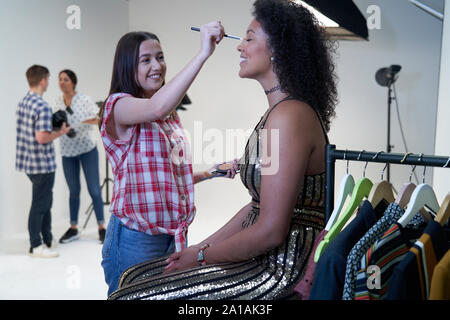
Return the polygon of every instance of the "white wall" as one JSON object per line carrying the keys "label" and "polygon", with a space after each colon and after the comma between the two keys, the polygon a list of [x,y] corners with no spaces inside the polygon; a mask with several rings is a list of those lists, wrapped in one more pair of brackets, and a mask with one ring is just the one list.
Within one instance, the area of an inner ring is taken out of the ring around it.
{"label": "white wall", "polygon": [[[0,133],[2,149],[0,160],[0,239],[7,239],[15,233],[27,233],[27,225],[28,213],[31,201],[31,184],[25,174],[15,171],[15,114],[17,103],[26,93],[28,89],[25,73],[28,67],[34,64],[44,65],[51,71],[49,89],[43,96],[51,105],[60,93],[58,82],[58,72],[67,67],[75,71],[78,77],[78,91],[91,96],[95,101],[104,99],[108,92],[115,46],[121,35],[128,31],[128,3],[124,0],[41,0],[37,1],[19,0],[14,1],[0,0],[0,68],[1,72],[0,83],[1,108],[4,114],[0,119]],[[57,154],[57,166],[52,215],[54,226],[60,223],[69,226],[68,191],[62,171],[61,158],[59,154],[59,144],[56,140],[55,147]],[[81,12],[81,25],[79,30],[69,30],[66,26],[66,21],[69,16],[66,12],[68,5],[79,5]],[[84,211],[90,202],[83,176],[80,213],[80,223],[85,221]],[[104,175],[104,151],[99,139],[101,179]],[[57,241],[61,235],[54,232]],[[95,223],[95,215],[89,221]],[[6,245],[6,241],[0,243]]]}
{"label": "white wall", "polygon": [[[79,76],[79,90],[90,95],[96,100],[102,99],[108,91],[115,45],[120,36],[128,31],[145,30],[155,32],[160,38],[168,66],[167,79],[173,77],[199,49],[199,34],[188,29],[215,19],[220,19],[229,34],[242,35],[250,22],[253,0],[172,0],[168,1],[126,0],[64,0],[14,1],[0,0],[0,71],[0,86],[4,116],[0,118],[1,142],[4,147],[0,159],[0,234],[4,237],[19,232],[25,232],[31,194],[31,185],[24,174],[14,171],[15,143],[15,109],[18,101],[26,92],[25,70],[34,62],[48,66],[52,74],[49,90],[44,96],[51,103],[58,93],[57,72],[64,68],[72,68]],[[406,0],[355,0],[364,16],[369,5],[378,5],[381,10],[381,30],[370,30],[370,42],[340,42],[337,60],[340,101],[330,134],[331,140],[338,148],[377,151],[385,149],[386,121],[386,89],[377,85],[374,79],[375,72],[380,68],[391,64],[401,64],[403,68],[397,86],[401,114],[410,152],[434,154],[442,23],[413,6]],[[188,93],[193,103],[186,112],[180,112],[185,129],[193,134],[195,124],[203,126],[203,135],[192,135],[194,152],[201,146],[205,149],[221,137],[227,129],[251,130],[267,108],[265,95],[255,81],[239,79],[238,75],[239,65],[238,40],[224,39],[214,55],[207,63]],[[197,216],[190,229],[189,241],[194,244],[219,227],[250,199],[238,176],[235,180],[216,179],[196,185]],[[53,217],[55,223],[68,223],[68,193],[59,159],[54,196]],[[70,31],[65,27],[66,7],[72,4],[80,5],[82,14],[82,30]],[[392,122],[392,136],[393,152],[404,152],[393,107]],[[392,180],[397,189],[409,177],[409,168],[392,167]],[[236,148],[234,154],[226,154],[226,144],[232,142],[225,139],[223,154],[214,160],[225,160],[241,156],[243,146]],[[374,180],[378,179],[381,166],[370,164],[366,175]],[[350,165],[351,172],[357,177],[361,176],[363,162]],[[194,163],[194,170],[206,169],[212,164],[207,159]],[[90,202],[84,187],[80,217],[83,221],[83,211]],[[336,174],[337,181],[344,174],[344,163],[338,162]],[[432,182],[432,170],[427,170],[427,182]],[[429,1],[439,7],[440,0]]]}
{"label": "white wall", "polygon": [[[443,40],[441,56],[440,82],[439,85],[439,96],[437,117],[436,140],[436,144],[435,151],[437,155],[450,155],[450,145],[449,141],[450,133],[450,128],[449,124],[450,116],[450,36],[450,4],[447,4],[445,8],[445,17],[443,35]],[[434,188],[436,191],[439,203],[441,202],[447,193],[450,192],[450,169],[442,169],[438,168],[434,170]]]}

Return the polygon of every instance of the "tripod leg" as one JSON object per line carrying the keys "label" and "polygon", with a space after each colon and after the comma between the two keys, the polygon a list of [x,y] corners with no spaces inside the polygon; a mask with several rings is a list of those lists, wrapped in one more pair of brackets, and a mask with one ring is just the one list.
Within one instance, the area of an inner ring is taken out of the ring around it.
{"label": "tripod leg", "polygon": [[91,216],[93,211],[94,211],[93,203],[91,203],[87,210],[85,214],[88,214],[88,217],[87,217],[82,230],[84,231]]}

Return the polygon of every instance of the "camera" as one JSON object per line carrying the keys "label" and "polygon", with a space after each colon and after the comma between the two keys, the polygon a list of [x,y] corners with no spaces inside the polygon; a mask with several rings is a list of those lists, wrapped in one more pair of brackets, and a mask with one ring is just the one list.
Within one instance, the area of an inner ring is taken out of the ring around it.
{"label": "camera", "polygon": [[[52,116],[52,125],[54,129],[60,129],[65,121],[66,124],[68,124],[67,114],[66,111],[62,110],[57,110]],[[76,136],[76,133],[74,129],[71,129],[67,134],[68,138],[72,138]],[[70,111],[68,110],[69,113],[73,113],[73,111],[71,109]]]}

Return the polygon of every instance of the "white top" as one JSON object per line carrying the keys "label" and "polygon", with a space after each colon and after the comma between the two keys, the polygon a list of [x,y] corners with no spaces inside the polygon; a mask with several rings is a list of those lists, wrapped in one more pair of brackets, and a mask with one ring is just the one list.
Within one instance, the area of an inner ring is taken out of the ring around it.
{"label": "white top", "polygon": [[[95,130],[98,134],[98,129],[96,125],[88,124],[82,122],[89,119],[96,118],[99,109],[89,96],[77,92],[72,99],[71,108],[73,111],[73,115],[66,112],[69,124],[76,132],[76,137],[71,138],[66,135],[59,138],[60,143],[61,155],[65,157],[73,157],[90,151],[94,149],[96,145],[95,141],[92,137],[92,132]],[[62,95],[56,99],[55,111],[60,110],[67,110]]]}

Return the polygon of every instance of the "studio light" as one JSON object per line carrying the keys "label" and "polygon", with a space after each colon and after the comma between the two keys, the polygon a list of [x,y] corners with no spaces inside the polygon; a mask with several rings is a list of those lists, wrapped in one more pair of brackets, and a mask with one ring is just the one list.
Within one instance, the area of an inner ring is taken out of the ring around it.
{"label": "studio light", "polygon": [[303,0],[305,1],[295,0],[295,2],[304,6],[310,10],[315,15],[319,22],[325,29],[330,39],[337,40],[368,40],[368,31],[366,19],[352,0]]}
{"label": "studio light", "polygon": [[389,87],[398,79],[399,73],[401,69],[401,65],[392,65],[388,67],[381,68],[377,71],[375,76],[376,80],[376,81],[380,86]]}

